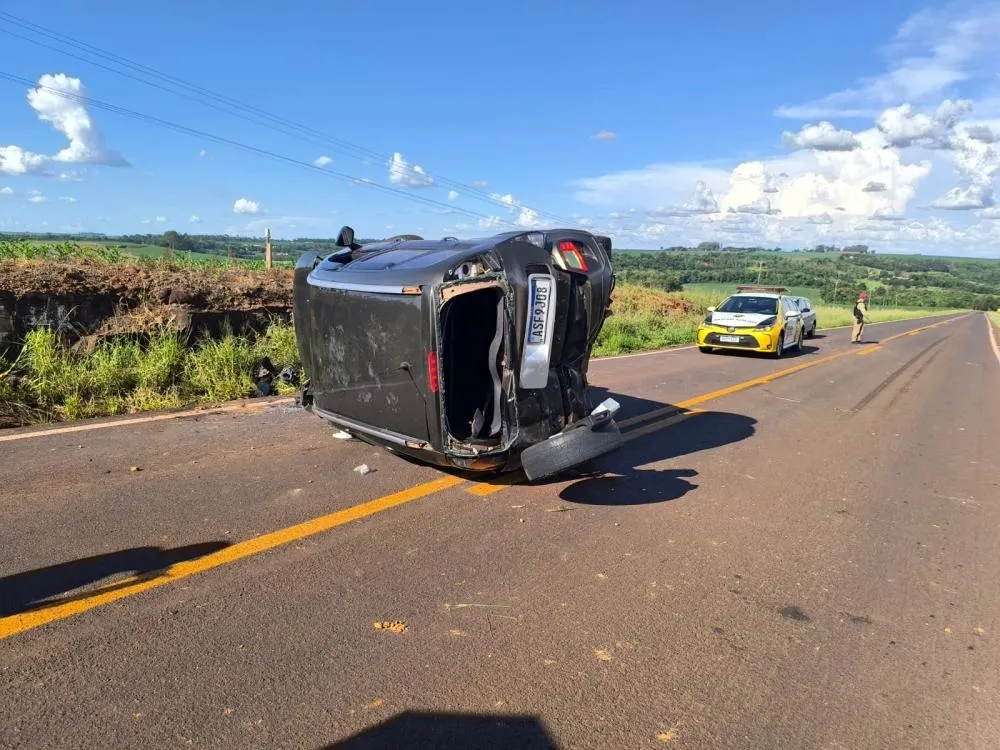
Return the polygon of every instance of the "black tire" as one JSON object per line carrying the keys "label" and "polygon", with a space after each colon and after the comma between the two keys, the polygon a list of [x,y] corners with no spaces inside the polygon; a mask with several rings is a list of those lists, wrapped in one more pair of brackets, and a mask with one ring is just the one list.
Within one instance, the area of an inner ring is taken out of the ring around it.
{"label": "black tire", "polygon": [[802,350],[802,344],[804,336],[804,328],[799,330],[799,331],[794,348],[796,354],[800,354]]}
{"label": "black tire", "polygon": [[557,434],[546,440],[528,447],[521,454],[521,465],[529,482],[551,477],[619,448],[623,443],[620,431],[616,423],[613,420],[597,428],[581,427]]}
{"label": "black tire", "polygon": [[807,338],[811,339],[815,337],[816,331],[816,326],[814,323],[814,325],[807,334]]}
{"label": "black tire", "polygon": [[775,359],[779,359],[783,356],[784,342],[784,330],[780,333],[778,341],[775,351],[771,353],[771,357]]}

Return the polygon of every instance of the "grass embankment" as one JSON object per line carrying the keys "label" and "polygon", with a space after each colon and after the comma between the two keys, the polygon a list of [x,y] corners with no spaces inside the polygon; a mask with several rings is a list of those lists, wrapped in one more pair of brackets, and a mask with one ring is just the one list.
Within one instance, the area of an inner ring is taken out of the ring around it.
{"label": "grass embankment", "polygon": [[[0,361],[0,425],[23,424],[42,421],[68,420],[213,403],[253,396],[256,391],[253,375],[255,367],[266,355],[276,367],[299,366],[293,327],[275,319],[261,335],[254,337],[227,334],[218,340],[203,339],[191,347],[185,335],[168,327],[152,333],[143,342],[129,336],[102,340],[89,352],[68,346],[57,334],[45,328],[29,332],[21,353],[13,364]],[[275,380],[279,392],[291,393],[295,389]]]}

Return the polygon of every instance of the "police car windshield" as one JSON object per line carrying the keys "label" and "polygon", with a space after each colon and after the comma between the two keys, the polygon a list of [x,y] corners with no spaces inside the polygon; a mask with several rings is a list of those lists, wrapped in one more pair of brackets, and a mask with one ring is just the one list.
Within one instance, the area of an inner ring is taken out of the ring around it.
{"label": "police car windshield", "polygon": [[773,297],[753,296],[731,296],[717,308],[718,312],[773,315],[777,314],[777,299]]}

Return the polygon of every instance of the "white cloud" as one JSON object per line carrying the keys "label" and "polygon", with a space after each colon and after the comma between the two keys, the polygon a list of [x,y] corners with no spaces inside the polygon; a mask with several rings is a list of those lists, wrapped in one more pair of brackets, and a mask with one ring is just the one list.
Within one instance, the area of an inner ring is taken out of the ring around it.
{"label": "white cloud", "polygon": [[259,202],[245,198],[239,198],[234,203],[233,209],[234,213],[243,214],[259,214],[262,210]]}
{"label": "white cloud", "polygon": [[885,183],[873,180],[869,180],[867,184],[862,188],[863,192],[884,192],[888,189]]}
{"label": "white cloud", "polygon": [[504,220],[497,216],[491,216],[489,217],[479,219],[478,224],[481,229],[498,229],[504,225]]}
{"label": "white cloud", "polygon": [[333,163],[333,160],[330,156],[322,155],[314,161],[314,165],[321,168],[325,167]]}
{"label": "white cloud", "polygon": [[74,197],[70,196],[62,196],[61,195],[60,200],[69,203],[78,203],[78,199]]}
{"label": "white cloud", "polygon": [[47,202],[48,198],[36,191],[33,191],[28,198],[29,202],[34,203],[42,203]]}
{"label": "white cloud", "polygon": [[485,189],[489,187],[489,183],[484,180],[475,180],[470,183],[469,182],[470,186],[476,189]]}
{"label": "white cloud", "polygon": [[122,167],[131,166],[118,152],[107,149],[103,137],[96,127],[86,107],[87,91],[80,79],[61,74],[42,74],[36,87],[27,92],[27,102],[41,121],[48,123],[68,140],[68,145],[54,155],[45,155],[32,152],[16,145],[0,147],[0,171],[12,174],[49,174],[47,165],[54,162],[88,164]]}
{"label": "white cloud", "polygon": [[459,197],[459,193],[455,190],[449,190],[448,197],[449,200],[453,201]]}
{"label": "white cloud", "polygon": [[83,182],[84,178],[82,174],[73,170],[70,170],[59,173],[58,178],[60,181],[67,182]]}
{"label": "white cloud", "polygon": [[202,221],[201,217],[195,214],[194,214],[189,217],[189,223],[201,223]]}
{"label": "white cloud", "polygon": [[989,208],[994,205],[993,191],[991,187],[984,185],[970,185],[965,187],[955,187],[951,189],[943,196],[933,202],[932,206],[940,209],[957,211]]}
{"label": "white cloud", "polygon": [[510,193],[505,194],[495,193],[491,193],[490,197],[493,201],[503,203],[511,210],[517,207],[519,203],[515,197]]}
{"label": "white cloud", "polygon": [[520,209],[516,222],[517,226],[528,228],[535,228],[543,225],[543,222],[539,219],[537,211],[525,207]]}
{"label": "white cloud", "polygon": [[889,67],[885,73],[861,79],[855,86],[799,105],[778,107],[775,115],[797,119],[810,119],[835,116],[873,117],[882,109],[906,103],[920,103],[939,96],[957,84],[991,77],[1000,58],[1000,45],[995,44],[1000,32],[1000,5],[990,4],[951,4],[943,8],[918,12],[899,27],[894,41],[883,50]]}
{"label": "white cloud", "polygon": [[407,187],[415,188],[428,187],[434,184],[433,178],[425,172],[421,165],[410,165],[399,152],[394,152],[389,164],[389,179],[390,183]]}
{"label": "white cloud", "polygon": [[792,133],[787,131],[782,134],[782,141],[785,146],[792,149],[813,149],[823,151],[850,151],[860,147],[860,143],[851,131],[837,128],[831,123],[827,121],[822,121],[817,124],[804,126],[798,133]]}
{"label": "white cloud", "polygon": [[199,152],[199,157],[205,158],[206,157],[210,155],[210,152],[206,149],[202,148]]}
{"label": "white cloud", "polygon": [[927,148],[947,148],[956,125],[972,108],[972,102],[968,100],[955,100],[945,99],[931,115],[915,112],[913,106],[908,103],[885,110],[876,119],[876,126],[884,135],[889,146],[898,147],[906,147],[917,145]]}
{"label": "white cloud", "polygon": [[155,218],[155,222],[160,223],[164,223],[168,221],[167,217],[161,216],[156,216]]}
{"label": "white cloud", "polygon": [[8,186],[4,186],[6,187],[0,188],[0,195],[12,195],[16,192]]}
{"label": "white cloud", "polygon": [[0,172],[12,175],[35,174],[44,173],[46,164],[50,161],[49,157],[27,151],[16,145],[0,146]]}
{"label": "white cloud", "polygon": [[592,140],[603,141],[609,141],[617,139],[617,134],[615,132],[608,130],[602,130],[590,136]]}

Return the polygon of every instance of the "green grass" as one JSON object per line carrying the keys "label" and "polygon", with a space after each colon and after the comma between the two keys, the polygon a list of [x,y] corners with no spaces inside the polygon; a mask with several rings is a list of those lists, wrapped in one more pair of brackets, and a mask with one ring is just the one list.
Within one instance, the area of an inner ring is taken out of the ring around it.
{"label": "green grass", "polygon": [[[736,284],[723,284],[711,282],[704,283],[692,283],[684,285],[684,293],[691,295],[709,295],[714,301],[708,304],[717,304],[730,295],[736,292]],[[794,287],[788,287],[790,295],[809,298],[814,304],[819,302],[821,297],[819,288],[810,287]],[[762,281],[762,285],[768,285]]]}
{"label": "green grass", "polygon": [[[0,240],[0,259],[50,260],[63,262],[80,261],[115,263],[145,263],[162,264],[178,268],[195,268],[202,269],[225,268],[237,265],[249,270],[262,271],[267,267],[263,259],[234,258],[230,260],[227,256],[201,252],[179,252],[160,246],[123,243],[73,242],[54,243],[31,240],[16,239],[12,240]],[[294,266],[294,261],[275,261],[271,262],[273,268],[290,268]]]}
{"label": "green grass", "polygon": [[[292,326],[275,318],[261,335],[250,337],[226,332],[219,340],[203,339],[191,347],[183,334],[169,328],[150,333],[143,341],[123,336],[104,340],[88,353],[71,348],[51,329],[40,328],[30,332],[15,363],[0,362],[0,424],[18,424],[39,421],[71,420],[197,405],[254,396],[256,391],[253,376],[255,365],[266,355],[276,367],[300,367]],[[295,390],[276,379],[278,393],[289,393]]]}

